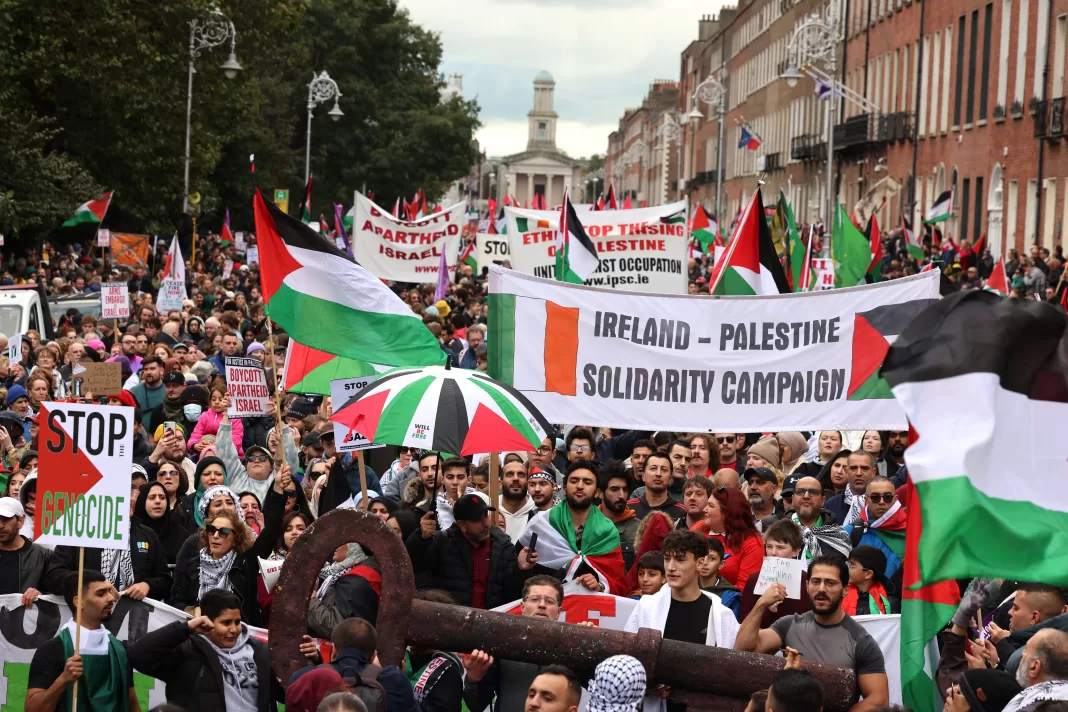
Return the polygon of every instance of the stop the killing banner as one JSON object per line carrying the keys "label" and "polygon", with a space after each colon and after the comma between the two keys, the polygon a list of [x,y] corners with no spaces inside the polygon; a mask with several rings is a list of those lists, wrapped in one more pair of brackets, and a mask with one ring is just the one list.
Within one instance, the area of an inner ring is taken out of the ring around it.
{"label": "stop the killing banner", "polygon": [[[587,285],[626,289],[645,293],[683,294],[687,293],[687,226],[688,218],[686,201],[671,204],[631,210],[577,211],[580,221],[598,252],[601,267],[587,281]],[[555,253],[560,221],[560,211],[538,211],[506,207],[507,237],[512,268],[522,273],[550,279],[555,278]]]}
{"label": "stop the killing banner", "polygon": [[462,230],[465,223],[465,205],[461,203],[413,222],[400,221],[357,191],[355,195],[355,214],[352,231],[352,240],[355,260],[379,278],[405,282],[436,282],[443,248],[450,275],[455,272]]}
{"label": "stop the killing banner", "polygon": [[567,284],[537,278],[494,266],[490,268],[489,375],[511,385],[528,397],[549,421],[644,430],[763,432],[785,430],[840,429],[898,429],[906,427],[906,416],[878,371],[891,342],[917,314],[938,298],[939,275],[936,271],[864,287],[774,296],[734,297],[651,295]]}
{"label": "stop the killing banner", "polygon": [[37,491],[37,507],[34,519],[34,543],[51,547],[65,545],[117,549],[125,549],[129,544],[130,486],[130,467],[133,439],[133,408],[122,406],[103,406],[48,401],[42,404],[38,478]]}

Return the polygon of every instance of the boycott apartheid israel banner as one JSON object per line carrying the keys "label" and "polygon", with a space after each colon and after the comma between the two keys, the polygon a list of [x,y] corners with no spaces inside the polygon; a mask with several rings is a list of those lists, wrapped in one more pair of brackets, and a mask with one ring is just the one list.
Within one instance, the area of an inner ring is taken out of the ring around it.
{"label": "boycott apartheid israel banner", "polygon": [[48,401],[41,404],[39,464],[34,522],[34,543],[50,547],[65,545],[125,550],[129,546],[130,478],[133,438],[133,408],[122,406],[103,406]]}
{"label": "boycott apartheid israel banner", "polygon": [[355,197],[355,214],[351,236],[355,260],[377,277],[389,280],[420,283],[437,281],[442,248],[446,251],[446,262],[450,272],[454,274],[458,257],[461,235],[465,222],[465,205],[461,203],[412,222],[401,221],[357,191]]}
{"label": "boycott apartheid israel banner", "polygon": [[[688,268],[687,206],[685,200],[673,204],[632,210],[578,211],[580,221],[597,250],[600,261],[599,269],[585,282],[589,285],[625,289],[646,293],[683,294],[687,292]],[[506,207],[507,235],[511,267],[521,273],[551,279],[555,277],[556,241],[559,233],[560,211],[528,210]]]}
{"label": "boycott apartheid israel banner", "polygon": [[906,416],[878,371],[891,342],[911,319],[940,295],[938,271],[861,287],[784,295],[747,297],[650,295],[554,282],[494,266],[489,271],[488,373],[526,395],[550,422],[646,430],[755,432],[824,429],[900,429],[906,427]]}

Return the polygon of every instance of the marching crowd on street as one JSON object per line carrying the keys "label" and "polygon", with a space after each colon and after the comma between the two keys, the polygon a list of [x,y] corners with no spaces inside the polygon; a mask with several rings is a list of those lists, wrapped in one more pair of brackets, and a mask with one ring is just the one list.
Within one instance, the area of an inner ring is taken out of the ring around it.
{"label": "marching crowd on street", "polygon": [[[284,561],[315,519],[354,502],[385,522],[406,547],[422,600],[488,610],[519,601],[520,615],[556,622],[565,606],[565,585],[637,599],[625,629],[654,628],[667,639],[782,657],[783,670],[748,702],[750,711],[820,712],[825,690],[803,662],[827,663],[854,670],[857,682],[855,710],[894,710],[883,652],[854,616],[899,614],[903,592],[902,542],[911,492],[905,460],[908,431],[748,433],[628,431],[562,424],[532,451],[501,453],[499,501],[490,502],[490,461],[400,447],[387,470],[366,472],[369,502],[362,502],[358,462],[336,450],[329,398],[282,393],[264,418],[229,419],[223,357],[240,355],[259,359],[273,389],[285,363],[287,336],[276,330],[269,344],[257,266],[214,236],[202,240],[187,275],[189,296],[180,310],[158,311],[155,305],[162,272],[117,265],[76,244],[40,253],[6,256],[0,285],[44,284],[50,294],[97,293],[102,282],[128,282],[132,318],[113,323],[73,309],[55,314],[55,339],[34,330],[0,336],[0,354],[21,338],[21,361],[0,356],[0,594],[17,594],[26,608],[46,593],[82,610],[80,637],[71,622],[32,655],[25,700],[28,712],[140,710],[134,671],[165,682],[167,703],[155,709],[189,712],[291,710],[564,712],[686,709],[633,658],[622,654],[603,659],[589,678],[558,664],[513,661],[485,652],[408,648],[402,666],[380,665],[376,627],[381,600],[389,595],[374,550],[342,542],[311,588],[303,653],[308,664],[287,680],[277,680],[267,644],[254,633],[280,615],[260,562]],[[937,681],[947,712],[1048,712],[1068,710],[1068,592],[1044,581],[958,581],[963,597],[951,625],[940,634]],[[127,550],[86,549],[80,589],[77,547],[46,548],[33,542],[41,403],[89,400],[134,408],[136,428],[131,467],[130,545]],[[443,300],[434,300],[435,285],[394,285],[394,289],[437,337],[454,367],[487,370],[486,283],[464,265]],[[620,570],[586,557],[571,571],[544,565],[526,527],[541,511],[567,523],[574,555],[585,554],[593,537],[617,542]],[[107,626],[119,597],[160,601],[190,616],[122,643]],[[1006,268],[1016,290],[1055,301],[1064,257],[1036,252]],[[79,392],[73,367],[84,360],[119,363],[125,389],[105,397]],[[960,254],[943,255],[949,278],[961,288],[980,288],[993,262],[965,245]],[[766,556],[803,561],[800,598],[789,598],[782,583],[755,591]],[[883,271],[890,278],[918,270],[900,250],[890,250]],[[708,278],[707,264],[691,263],[691,283],[700,288]]]}

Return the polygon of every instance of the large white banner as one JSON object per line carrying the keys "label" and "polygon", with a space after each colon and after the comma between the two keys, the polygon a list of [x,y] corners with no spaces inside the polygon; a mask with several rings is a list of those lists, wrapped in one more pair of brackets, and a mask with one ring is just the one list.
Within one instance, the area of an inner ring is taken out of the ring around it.
{"label": "large white banner", "polygon": [[937,272],[856,288],[773,296],[737,297],[649,295],[549,281],[495,266],[490,268],[489,374],[520,390],[550,422],[649,430],[753,432],[825,429],[900,429],[906,427],[906,416],[877,372],[890,343],[920,310],[939,297]]}
{"label": "large white banner", "polygon": [[[7,594],[0,597],[0,710],[24,710],[30,663],[37,648],[58,635],[60,628],[71,619],[71,611],[60,596],[41,595],[29,609],[21,606],[22,594]],[[123,595],[116,604],[110,620],[105,627],[121,641],[132,643],[144,635],[175,621],[189,619],[188,614],[151,599],[136,601]],[[142,711],[166,702],[165,684],[153,678],[134,672],[134,683]],[[263,641],[267,642],[267,630],[250,627],[250,633]]]}
{"label": "large white banner", "polygon": [[441,250],[445,250],[446,262],[451,275],[455,272],[465,215],[465,205],[461,203],[413,222],[404,222],[393,217],[389,211],[378,206],[358,191],[355,195],[355,214],[351,237],[355,259],[378,278],[406,282],[435,282],[439,271]]}
{"label": "large white banner", "polygon": [[[577,212],[582,224],[598,252],[601,267],[586,281],[589,285],[625,289],[648,293],[683,294],[687,292],[688,268],[688,217],[686,201],[671,204],[630,210],[584,211]],[[540,211],[505,207],[511,267],[522,273],[551,279],[555,277],[555,247],[560,221],[559,210]]]}

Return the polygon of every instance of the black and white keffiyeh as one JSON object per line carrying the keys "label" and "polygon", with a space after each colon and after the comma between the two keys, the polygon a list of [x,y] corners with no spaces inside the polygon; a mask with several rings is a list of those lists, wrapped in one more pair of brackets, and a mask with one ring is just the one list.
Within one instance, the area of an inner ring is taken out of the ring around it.
{"label": "black and white keffiyeh", "polygon": [[850,508],[842,525],[847,526],[859,521],[861,513],[864,509],[866,505],[866,494],[854,495],[848,485],[843,491],[845,501]]}
{"label": "black and white keffiyeh", "polygon": [[606,659],[596,666],[594,678],[589,687],[589,700],[587,708],[588,712],[635,712],[646,693],[647,680],[644,668],[636,658],[626,655],[616,655]]}
{"label": "black and white keffiyeh", "polygon": [[842,526],[836,524],[813,527],[808,527],[801,523],[797,514],[791,514],[791,519],[801,530],[804,545],[803,554],[803,559],[810,559],[821,555],[826,552],[824,547],[843,556],[848,556],[852,546],[849,535]]}
{"label": "black and white keffiyeh", "polygon": [[209,591],[215,589],[231,590],[228,574],[236,557],[236,551],[232,550],[219,559],[214,559],[206,546],[200,550],[200,579],[198,595],[198,601]]}
{"label": "black and white keffiyeh", "polygon": [[132,559],[129,548],[115,549],[101,549],[101,572],[106,576],[108,581],[120,592],[124,591],[135,583],[132,567]]}

